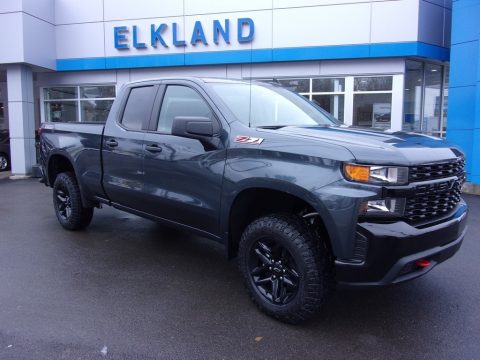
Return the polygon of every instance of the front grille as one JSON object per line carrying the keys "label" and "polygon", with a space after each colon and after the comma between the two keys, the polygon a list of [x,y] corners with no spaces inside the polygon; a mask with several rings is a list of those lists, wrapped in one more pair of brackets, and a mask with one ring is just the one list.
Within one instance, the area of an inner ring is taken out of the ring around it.
{"label": "front grille", "polygon": [[[417,193],[414,197],[407,199],[404,217],[411,222],[417,222],[425,220],[430,220],[443,215],[447,214],[454,209],[461,199],[461,183],[458,181],[454,181],[453,185],[448,181],[445,182],[419,187]],[[453,186],[452,189],[448,187]]]}
{"label": "front grille", "polygon": [[413,166],[410,169],[409,176],[410,182],[417,182],[442,179],[446,177],[445,181],[440,181],[419,185],[415,189],[415,197],[407,198],[404,217],[410,222],[419,222],[427,220],[432,220],[447,214],[454,209],[461,199],[461,189],[465,179],[465,175],[464,168],[465,162],[463,158],[456,158],[458,159],[445,162]]}
{"label": "front grille", "polygon": [[409,182],[415,182],[426,181],[438,179],[445,178],[457,175],[462,175],[464,171],[465,162],[464,158],[457,158],[456,160],[452,160],[447,162],[435,163],[410,167],[409,172]]}

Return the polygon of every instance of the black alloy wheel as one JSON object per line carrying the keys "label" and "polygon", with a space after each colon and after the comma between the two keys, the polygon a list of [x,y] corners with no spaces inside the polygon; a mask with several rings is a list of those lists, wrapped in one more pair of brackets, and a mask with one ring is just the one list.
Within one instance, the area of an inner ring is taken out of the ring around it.
{"label": "black alloy wheel", "polygon": [[334,261],[328,246],[328,239],[316,231],[314,227],[298,215],[281,213],[268,215],[254,220],[244,231],[240,240],[238,255],[239,268],[243,276],[246,287],[251,298],[260,310],[275,318],[288,323],[298,323],[306,320],[316,313],[333,290],[334,284]]}
{"label": "black alloy wheel", "polygon": [[63,220],[68,221],[70,218],[72,214],[72,208],[71,199],[67,188],[66,190],[65,186],[61,186],[55,189],[55,193],[56,205],[58,212],[60,216]]}
{"label": "black alloy wheel", "polygon": [[297,266],[289,251],[283,246],[273,239],[269,238],[265,238],[254,243],[250,251],[250,256],[248,264],[251,280],[257,291],[273,304],[282,305],[289,303],[297,295],[299,283],[299,275]]}

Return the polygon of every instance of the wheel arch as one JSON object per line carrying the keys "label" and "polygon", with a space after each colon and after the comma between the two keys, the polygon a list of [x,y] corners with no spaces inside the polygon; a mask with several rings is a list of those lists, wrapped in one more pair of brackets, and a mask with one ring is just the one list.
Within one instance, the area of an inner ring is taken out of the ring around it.
{"label": "wheel arch", "polygon": [[56,178],[60,173],[70,171],[74,173],[76,178],[77,176],[73,163],[72,159],[69,158],[68,155],[61,153],[52,153],[49,157],[47,163],[47,174],[48,184],[53,187]]}
{"label": "wheel arch", "polygon": [[54,152],[48,157],[46,170],[47,174],[48,186],[53,187],[56,178],[60,173],[67,172],[72,172],[79,186],[83,205],[85,207],[92,207],[96,205],[89,200],[85,198],[83,189],[83,185],[79,178],[79,175],[75,167],[74,162],[67,154],[60,152]]}
{"label": "wheel arch", "polygon": [[274,185],[258,184],[245,187],[238,191],[232,199],[229,206],[223,221],[223,227],[226,238],[227,254],[228,258],[233,258],[237,256],[239,242],[244,229],[255,219],[268,214],[284,212],[289,213],[318,213],[318,220],[319,230],[325,237],[329,246],[333,251],[332,237],[329,231],[325,220],[326,210],[323,206],[318,204],[306,190],[290,183],[285,184],[281,181],[277,181]]}

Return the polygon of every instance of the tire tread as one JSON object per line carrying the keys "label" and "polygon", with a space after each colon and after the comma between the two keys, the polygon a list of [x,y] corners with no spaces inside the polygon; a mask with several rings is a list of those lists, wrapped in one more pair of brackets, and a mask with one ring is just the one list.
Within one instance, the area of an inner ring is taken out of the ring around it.
{"label": "tire tread", "polygon": [[[289,323],[297,323],[302,322],[314,315],[321,307],[326,299],[333,290],[335,282],[334,276],[333,259],[325,241],[315,233],[305,220],[292,214],[271,214],[258,219],[251,223],[245,230],[240,241],[239,250],[239,266],[245,280],[245,284],[252,300],[260,310],[277,319]],[[265,228],[274,229],[283,234],[298,250],[306,267],[305,270],[307,281],[304,287],[305,291],[302,298],[296,301],[294,306],[290,306],[286,309],[276,309],[271,306],[265,306],[264,302],[250,285],[248,269],[246,265],[246,258],[248,254],[248,244],[250,239]]]}

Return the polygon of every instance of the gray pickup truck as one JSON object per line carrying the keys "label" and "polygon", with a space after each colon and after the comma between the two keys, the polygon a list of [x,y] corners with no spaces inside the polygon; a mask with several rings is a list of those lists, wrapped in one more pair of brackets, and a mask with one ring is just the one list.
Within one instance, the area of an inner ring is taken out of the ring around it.
{"label": "gray pickup truck", "polygon": [[355,128],[342,125],[314,103],[275,84],[214,79],[182,78],[167,78],[129,83],[122,88],[111,109],[106,124],[80,123],[43,123],[41,131],[41,160],[44,182],[53,188],[53,204],[59,222],[67,230],[83,229],[92,221],[93,209],[105,204],[144,217],[188,230],[222,243],[229,258],[236,257],[249,294],[260,309],[280,320],[293,323],[306,319],[317,311],[336,284],[359,286],[377,286],[397,283],[418,277],[453,255],[460,248],[466,229],[467,204],[461,199],[461,188],[465,178],[463,153],[443,140],[418,134]]}

